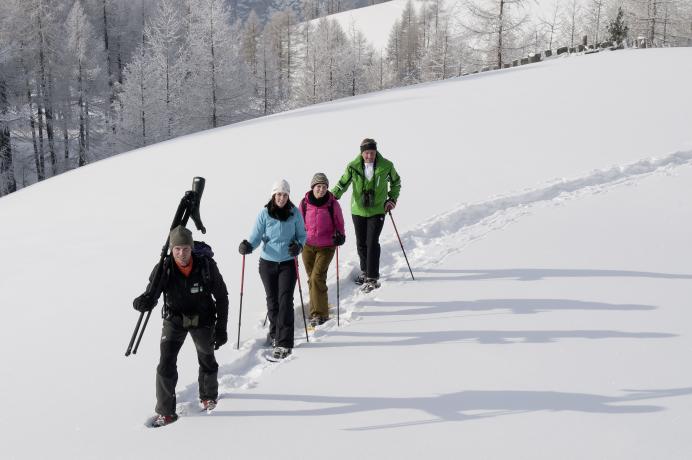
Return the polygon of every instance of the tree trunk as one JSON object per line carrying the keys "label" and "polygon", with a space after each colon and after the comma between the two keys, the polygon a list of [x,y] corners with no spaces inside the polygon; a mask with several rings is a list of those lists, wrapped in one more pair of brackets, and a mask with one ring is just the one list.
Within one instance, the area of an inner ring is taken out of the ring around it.
{"label": "tree trunk", "polygon": [[503,16],[504,12],[504,0],[500,0],[499,20],[498,37],[498,50],[497,54],[498,58],[497,64],[501,69],[502,67],[503,41],[503,28],[504,22],[503,24],[504,18]]}
{"label": "tree trunk", "polygon": [[16,182],[14,175],[14,171],[11,144],[11,135],[8,121],[3,121],[8,111],[8,107],[6,81],[0,77],[0,196],[17,191]]}
{"label": "tree trunk", "polygon": [[80,59],[78,71],[78,78],[79,98],[78,102],[79,108],[79,151],[78,166],[83,166],[87,164],[86,131],[85,115],[84,104],[84,93],[83,86],[82,65]]}
{"label": "tree trunk", "polygon": [[[44,49],[46,40],[43,31],[41,16],[40,11],[37,16],[39,37],[39,58],[41,81],[41,92],[43,100],[43,109],[45,117],[46,129],[49,147],[49,156],[53,175],[57,174],[56,168],[57,158],[55,152],[53,122],[53,114],[51,97],[52,87],[52,77],[46,61]],[[38,130],[41,134],[41,129]]]}
{"label": "tree trunk", "polygon": [[[24,47],[24,42],[22,42],[20,46],[20,64],[23,70],[25,79],[25,87],[29,112],[29,121],[32,137],[32,141],[36,171],[38,177],[40,170],[39,153],[36,132],[36,126],[33,108],[33,103],[29,80],[29,73],[24,61],[23,53]],[[39,180],[43,180],[43,176],[37,179]]]}
{"label": "tree trunk", "polygon": [[106,58],[106,64],[108,77],[109,93],[109,102],[108,107],[106,110],[106,128],[110,125],[112,133],[115,134],[115,124],[113,121],[113,105],[115,98],[114,77],[112,71],[111,57],[109,47],[108,23],[107,8],[107,0],[102,0],[103,12],[104,34],[104,43]]}
{"label": "tree trunk", "polygon": [[213,6],[213,2],[211,3],[210,26],[210,30],[211,38],[210,36],[211,56],[211,66],[212,106],[212,127],[215,128],[217,127],[217,107],[216,84],[215,66],[214,27],[213,19],[214,15]]}
{"label": "tree trunk", "polygon": [[62,113],[62,126],[63,132],[64,154],[64,160],[63,171],[69,170],[69,143],[68,120],[68,113],[70,109],[69,104],[66,104]]}
{"label": "tree trunk", "polygon": [[37,115],[38,133],[39,155],[38,157],[40,168],[37,172],[38,180],[42,180],[46,178],[45,171],[45,162],[44,157],[45,153],[44,144],[43,130],[44,124],[44,111],[43,107],[41,103],[42,98],[41,98],[40,89],[37,95]]}
{"label": "tree trunk", "polygon": [[90,114],[89,97],[88,93],[85,88],[84,93],[84,100],[85,122],[85,133],[86,151],[88,156],[90,149]]}

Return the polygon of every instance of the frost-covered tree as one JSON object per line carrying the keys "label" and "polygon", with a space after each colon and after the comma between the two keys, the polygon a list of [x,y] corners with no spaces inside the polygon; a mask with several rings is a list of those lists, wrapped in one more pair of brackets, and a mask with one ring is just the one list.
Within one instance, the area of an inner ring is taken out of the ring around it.
{"label": "frost-covered tree", "polygon": [[692,45],[692,2],[685,0],[626,0],[623,7],[625,18],[630,28],[631,34],[636,37],[646,37],[650,43],[656,46],[687,46]]}
{"label": "frost-covered tree", "polygon": [[10,125],[12,113],[8,96],[10,78],[12,78],[11,69],[15,55],[15,45],[11,35],[13,28],[9,21],[11,11],[19,5],[13,0],[0,5],[0,196],[16,191],[16,182],[14,174],[12,143]]}
{"label": "frost-covered tree", "polygon": [[485,62],[489,65],[500,67],[518,56],[519,42],[519,37],[522,33],[521,26],[526,22],[527,16],[524,10],[524,0],[471,0],[468,4],[469,19],[464,24],[472,36],[473,46],[485,54]]}
{"label": "frost-covered tree", "polygon": [[395,86],[419,83],[422,77],[422,61],[424,49],[424,32],[425,28],[420,21],[413,2],[409,0],[401,15],[392,28],[387,47],[387,60],[391,84]]}
{"label": "frost-covered tree", "polygon": [[348,82],[347,91],[348,95],[353,96],[370,91],[373,82],[368,77],[371,73],[368,69],[374,65],[373,57],[374,51],[367,41],[363,33],[352,24],[348,29],[347,42],[343,54],[344,59],[343,66],[347,73],[346,76]]}
{"label": "frost-covered tree", "polygon": [[154,141],[171,138],[176,131],[179,118],[180,97],[183,91],[188,70],[185,58],[188,51],[187,44],[183,41],[185,30],[181,15],[174,0],[159,0],[158,7],[152,19],[145,27],[146,45],[149,51],[144,54],[151,60],[148,67],[151,72],[151,83],[148,88],[151,98],[151,115],[148,119],[149,131]]}
{"label": "frost-covered tree", "polygon": [[580,39],[581,34],[583,30],[583,23],[582,18],[583,12],[581,3],[577,0],[568,0],[566,7],[561,15],[560,28],[560,40],[561,44],[568,44],[572,48]]}
{"label": "frost-covered tree", "polygon": [[624,41],[627,37],[628,33],[628,27],[624,21],[624,12],[620,6],[618,12],[615,18],[610,21],[606,29],[609,34],[609,40],[616,43],[620,43]]}
{"label": "frost-covered tree", "polygon": [[542,27],[547,49],[553,49],[554,40],[558,33],[561,10],[562,5],[560,0],[555,0],[552,6],[548,12],[541,15],[538,20]]}
{"label": "frost-covered tree", "polygon": [[272,88],[276,99],[274,103],[276,109],[289,109],[295,82],[296,69],[298,65],[297,55],[298,41],[300,35],[297,30],[298,20],[292,7],[273,12],[269,21],[266,25],[263,32],[268,62],[267,68],[272,68],[275,72],[272,79],[276,88]]}
{"label": "frost-covered tree", "polygon": [[[309,38],[305,45],[309,50],[303,65],[302,76],[296,100],[299,105],[312,104],[336,99],[345,96],[351,87],[347,69],[354,69],[349,64],[346,57],[347,53],[348,39],[337,21],[323,18],[318,21],[311,33],[307,35]],[[352,58],[356,60],[356,54],[352,53]]]}
{"label": "frost-covered tree", "polygon": [[231,25],[230,12],[225,6],[223,0],[191,0],[192,11],[191,16],[192,27],[187,38],[189,54],[188,73],[186,77],[183,98],[188,130],[193,131],[215,127],[241,119],[239,115],[245,102],[245,85],[247,80],[246,69],[241,54],[241,47],[237,39],[240,35],[240,24]]}
{"label": "frost-covered tree", "polygon": [[590,0],[586,7],[587,21],[587,33],[590,40],[594,43],[599,43],[603,37],[604,22],[603,20],[604,12],[606,5],[605,0]]}
{"label": "frost-covered tree", "polygon": [[[90,111],[90,101],[92,97],[92,89],[96,86],[94,82],[107,80],[107,75],[101,75],[102,69],[99,65],[99,60],[103,54],[103,50],[84,11],[81,0],[75,0],[69,13],[65,25],[67,44],[70,51],[68,65],[69,73],[75,84],[71,86],[76,99],[79,122],[79,135],[78,166],[82,166],[88,163],[90,159],[91,134]],[[110,112],[107,104],[105,113]]]}

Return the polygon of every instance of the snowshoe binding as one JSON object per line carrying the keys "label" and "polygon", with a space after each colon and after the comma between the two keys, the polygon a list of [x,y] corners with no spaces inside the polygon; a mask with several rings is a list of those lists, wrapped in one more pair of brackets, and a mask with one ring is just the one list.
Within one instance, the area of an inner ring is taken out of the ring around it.
{"label": "snowshoe binding", "polygon": [[214,410],[217,406],[217,400],[213,399],[204,399],[200,401],[202,406],[203,410],[210,412]]}
{"label": "snowshoe binding", "polygon": [[288,357],[292,353],[292,349],[284,347],[277,346],[273,348],[272,352],[267,354],[266,357],[267,360],[273,362],[278,362]]}
{"label": "snowshoe binding", "polygon": [[361,289],[362,293],[368,293],[380,287],[381,285],[378,280],[373,278],[370,278],[366,280]]}
{"label": "snowshoe binding", "polygon": [[178,415],[174,414],[172,415],[158,415],[154,417],[151,421],[149,425],[150,427],[155,428],[162,427],[170,424],[178,420]]}

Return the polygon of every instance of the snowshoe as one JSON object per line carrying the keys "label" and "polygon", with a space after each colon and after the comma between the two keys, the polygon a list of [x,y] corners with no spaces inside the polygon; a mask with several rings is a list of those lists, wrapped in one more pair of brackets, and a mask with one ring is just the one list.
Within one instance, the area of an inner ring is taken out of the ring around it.
{"label": "snowshoe", "polygon": [[213,399],[205,399],[200,401],[204,411],[209,412],[213,411],[216,408],[217,404],[217,400]]}
{"label": "snowshoe", "polygon": [[292,349],[284,347],[276,346],[271,353],[267,354],[266,359],[272,362],[277,362],[282,360],[288,357],[292,353]]}
{"label": "snowshoe", "polygon": [[354,278],[353,279],[354,283],[357,285],[363,285],[366,281],[367,277],[365,272],[362,272]]}
{"label": "snowshoe", "polygon": [[367,279],[367,280],[363,285],[361,289],[362,293],[368,293],[380,287],[381,285],[377,279]]}
{"label": "snowshoe", "polygon": [[174,414],[172,415],[159,415],[155,416],[153,420],[150,423],[149,427],[155,428],[165,426],[170,424],[178,420],[178,414]]}

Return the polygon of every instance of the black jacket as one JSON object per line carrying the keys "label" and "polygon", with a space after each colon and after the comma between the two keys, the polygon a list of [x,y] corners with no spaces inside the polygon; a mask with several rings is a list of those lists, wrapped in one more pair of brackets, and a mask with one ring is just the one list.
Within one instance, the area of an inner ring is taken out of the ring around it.
{"label": "black jacket", "polygon": [[215,262],[209,258],[196,256],[192,254],[192,270],[189,276],[185,277],[176,266],[169,254],[164,260],[164,269],[161,283],[155,287],[151,284],[156,274],[158,266],[153,269],[146,292],[151,292],[154,299],[158,299],[160,295],[164,294],[166,314],[174,315],[199,316],[199,326],[210,326],[216,323],[216,329],[226,331],[227,327],[229,301],[227,288]]}

